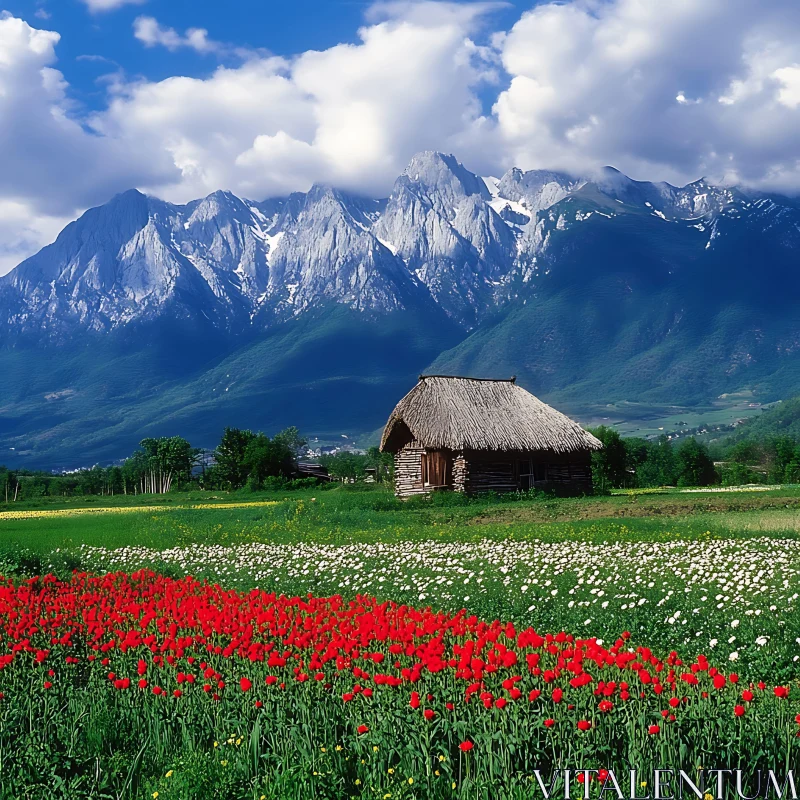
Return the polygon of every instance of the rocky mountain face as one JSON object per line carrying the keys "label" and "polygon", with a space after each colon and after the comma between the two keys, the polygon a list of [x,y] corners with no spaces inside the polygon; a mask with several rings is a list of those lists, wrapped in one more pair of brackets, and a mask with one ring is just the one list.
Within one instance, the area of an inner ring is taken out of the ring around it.
{"label": "rocky mountain face", "polygon": [[775,199],[756,199],[737,189],[711,186],[702,180],[684,187],[634,181],[609,167],[590,180],[542,170],[525,172],[513,168],[499,179],[477,177],[450,155],[427,152],[416,155],[396,182],[388,200],[368,200],[321,186],[287,198],[255,203],[222,191],[180,207],[131,190],[84,214],[48,246],[0,280],[0,328],[9,339],[28,332],[59,340],[81,330],[101,332],[166,315],[197,319],[225,331],[262,330],[326,303],[340,303],[364,312],[437,308],[465,330],[473,329],[488,315],[518,297],[526,284],[535,284],[539,261],[546,260],[553,234],[584,222],[594,214],[610,218],[623,214],[654,215],[666,222],[691,221],[707,230],[709,247],[718,233],[717,217],[735,210],[740,219],[752,218],[765,201],[796,215],[794,206]]}
{"label": "rocky mountain face", "polygon": [[800,391],[800,309],[794,299],[800,289],[800,202],[700,180],[683,187],[632,180],[611,167],[587,176],[513,168],[499,178],[476,176],[450,155],[427,151],[414,156],[386,199],[366,199],[325,186],[259,203],[221,191],[181,207],[131,190],[86,213],[51,244],[0,279],[0,460],[6,445],[34,460],[61,458],[69,442],[104,457],[124,454],[143,432],[211,436],[226,423],[269,429],[295,423],[309,432],[376,429],[422,370],[489,376],[515,373],[527,388],[578,413],[605,403],[702,403],[735,391],[770,399]]}

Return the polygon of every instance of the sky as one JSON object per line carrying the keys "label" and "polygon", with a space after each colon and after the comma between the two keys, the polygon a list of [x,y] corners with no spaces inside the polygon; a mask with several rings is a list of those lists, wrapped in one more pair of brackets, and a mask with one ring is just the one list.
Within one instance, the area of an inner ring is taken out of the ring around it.
{"label": "sky", "polygon": [[131,186],[174,202],[186,202],[221,188],[257,200],[308,189],[316,181],[374,197],[386,196],[413,154],[424,149],[454,153],[471,171],[498,176],[511,167],[561,169],[583,177],[609,163],[634,178],[683,184],[700,177],[790,193],[800,192],[800,1],[794,0],[599,0],[435,2],[431,0],[374,2],[351,0],[227,0],[0,0],[0,275],[53,239],[65,223]]}

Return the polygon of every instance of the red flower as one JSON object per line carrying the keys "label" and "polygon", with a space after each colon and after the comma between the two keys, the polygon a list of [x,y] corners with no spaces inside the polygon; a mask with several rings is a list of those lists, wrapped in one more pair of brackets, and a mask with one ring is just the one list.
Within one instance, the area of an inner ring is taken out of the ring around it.
{"label": "red flower", "polygon": [[553,702],[557,703],[561,702],[563,696],[563,692],[561,688],[556,688],[552,693],[551,697],[552,697]]}
{"label": "red flower", "polygon": [[547,718],[549,719],[544,720],[544,725],[549,728],[554,726],[555,724],[555,720],[551,718]]}
{"label": "red flower", "polygon": [[249,691],[252,687],[252,683],[247,677],[243,677],[239,680],[241,691],[245,692]]}
{"label": "red flower", "polygon": [[507,701],[506,699],[501,697],[502,698],[498,698],[495,702],[495,706],[500,709],[502,709],[507,705]]}
{"label": "red flower", "polygon": [[53,684],[49,681],[45,681],[43,685],[44,690],[45,689],[49,689],[51,688]]}
{"label": "red flower", "polygon": [[435,712],[431,709],[425,709],[423,713],[424,716],[426,720],[432,720],[435,716]]}
{"label": "red flower", "polygon": [[138,685],[139,689],[144,689],[148,686],[147,680],[143,678],[139,680]]}
{"label": "red flower", "polygon": [[746,690],[742,692],[742,699],[746,702],[751,702],[754,696],[752,692],[748,690]]}
{"label": "red flower", "polygon": [[182,691],[178,689],[176,689],[175,691],[174,689],[173,696],[176,698],[180,698],[182,695]]}
{"label": "red flower", "polygon": [[661,729],[658,725],[653,724],[649,726],[648,731],[649,735],[654,735],[659,734]]}
{"label": "red flower", "polygon": [[613,708],[613,702],[606,700],[602,700],[598,705],[598,709],[602,712],[610,712]]}
{"label": "red flower", "polygon": [[784,686],[779,686],[774,688],[774,695],[778,698],[784,698],[788,697],[789,691],[788,687]]}
{"label": "red flower", "polygon": [[459,749],[463,752],[467,752],[471,750],[474,746],[473,742],[467,740],[459,743]]}
{"label": "red flower", "polygon": [[737,704],[734,708],[734,712],[735,716],[740,717],[744,715],[745,711],[745,707],[741,705]]}
{"label": "red flower", "polygon": [[588,731],[592,726],[592,722],[585,720],[580,720],[577,724],[577,728],[582,731]]}
{"label": "red flower", "polygon": [[357,730],[358,734],[362,734],[366,733],[370,730],[369,729],[367,725],[362,724],[358,726]]}

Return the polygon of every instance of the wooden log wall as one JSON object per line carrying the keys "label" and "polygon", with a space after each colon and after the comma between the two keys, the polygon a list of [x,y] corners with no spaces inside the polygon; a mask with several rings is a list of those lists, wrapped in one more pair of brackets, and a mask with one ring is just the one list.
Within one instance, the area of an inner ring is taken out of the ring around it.
{"label": "wooden log wall", "polygon": [[469,465],[463,453],[457,453],[454,457],[452,470],[453,490],[461,493],[466,492],[469,478]]}
{"label": "wooden log wall", "polygon": [[397,497],[406,497],[418,494],[425,494],[428,490],[424,486],[422,480],[422,467],[421,462],[425,449],[417,442],[410,442],[395,454],[395,492]]}

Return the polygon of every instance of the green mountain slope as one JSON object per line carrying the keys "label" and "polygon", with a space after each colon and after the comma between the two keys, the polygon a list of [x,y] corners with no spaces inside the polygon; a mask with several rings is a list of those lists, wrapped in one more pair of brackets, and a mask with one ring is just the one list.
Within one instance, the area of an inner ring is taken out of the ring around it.
{"label": "green mountain slope", "polygon": [[0,370],[7,376],[0,413],[0,461],[43,467],[73,467],[114,460],[129,454],[143,436],[185,435],[197,446],[214,446],[225,424],[273,432],[292,424],[321,437],[372,431],[384,423],[396,401],[412,386],[423,367],[444,347],[451,346],[464,336],[449,323],[408,313],[370,317],[339,306],[282,325],[260,338],[241,345],[226,357],[195,342],[175,341],[171,347],[162,333],[155,337],[161,347],[142,347],[125,352],[130,340],[101,339],[78,350],[0,350]]}

